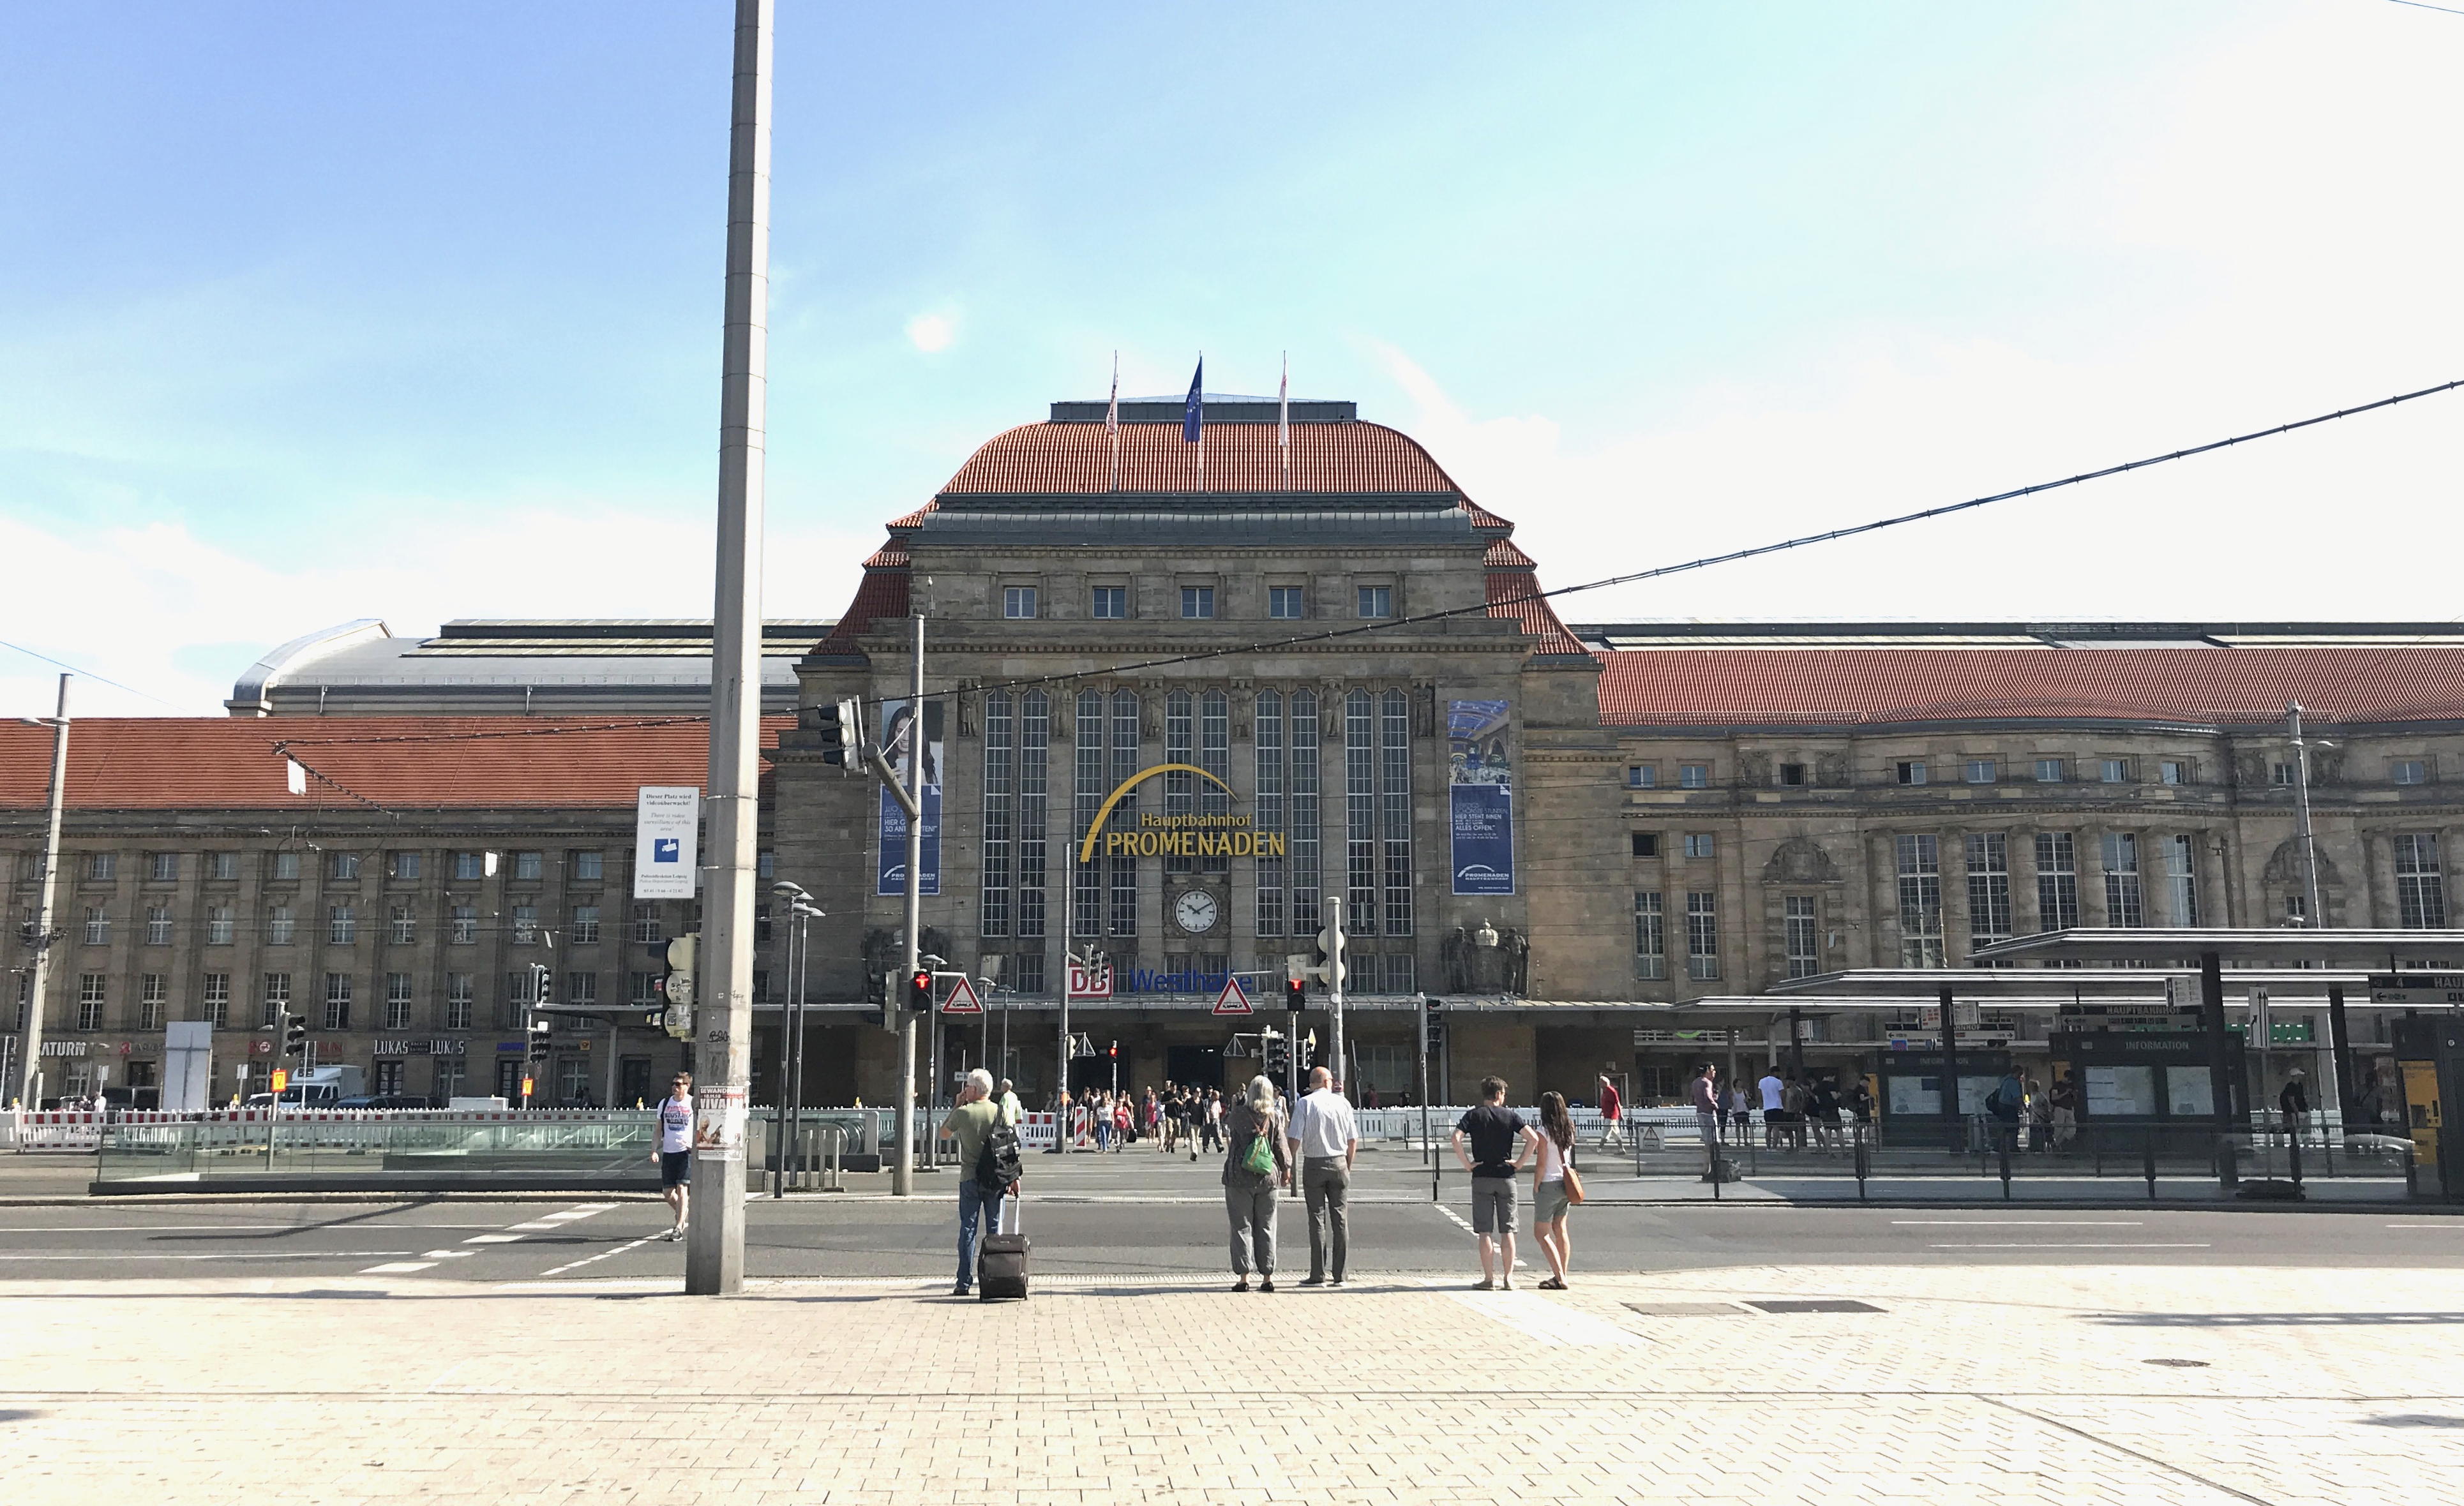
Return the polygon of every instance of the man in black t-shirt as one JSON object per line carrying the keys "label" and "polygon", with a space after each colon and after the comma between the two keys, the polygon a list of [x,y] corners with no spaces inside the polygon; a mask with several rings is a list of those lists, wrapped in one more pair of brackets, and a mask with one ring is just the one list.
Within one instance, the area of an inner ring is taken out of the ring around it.
{"label": "man in black t-shirt", "polygon": [[1459,1160],[1471,1175],[1473,1217],[1483,1273],[1477,1290],[1512,1289],[1517,1175],[1538,1144],[1538,1134],[1505,1104],[1507,1082],[1494,1075],[1481,1080],[1482,1102],[1465,1113],[1458,1123],[1451,1141]]}

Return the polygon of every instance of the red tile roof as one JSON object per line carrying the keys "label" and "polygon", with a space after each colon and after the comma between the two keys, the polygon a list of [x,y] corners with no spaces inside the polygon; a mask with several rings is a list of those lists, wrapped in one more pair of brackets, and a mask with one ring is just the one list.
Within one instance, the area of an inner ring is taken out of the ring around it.
{"label": "red tile roof", "polygon": [[[409,811],[461,808],[631,809],[641,784],[707,785],[708,728],[704,720],[396,717],[322,718],[82,718],[71,730],[66,803],[76,809],[367,809],[348,795],[312,776],[304,796],[288,793],[286,764],[275,744],[287,741],[299,761],[381,806]],[[0,724],[0,809],[41,809],[47,801],[52,735],[48,728]],[[764,718],[764,749],[774,747],[793,717]]]}
{"label": "red tile roof", "polygon": [[1601,653],[1600,715],[1607,726],[1827,725],[2006,720],[2170,722],[2205,726],[2258,726],[2281,723],[2288,702],[2300,701],[2314,723],[2430,721],[2464,718],[2464,649],[2427,645],[2396,647],[1986,649],[1800,649],[1629,650]]}
{"label": "red tile roof", "polygon": [[[1460,493],[1460,489],[1418,442],[1382,425],[1353,423],[1291,425],[1291,491],[1312,493]],[[1039,424],[1012,428],[983,445],[941,491],[943,495],[977,492],[1052,494],[1102,493],[1111,491],[1110,442],[1101,424]],[[1286,490],[1275,425],[1223,424],[1205,428],[1206,492],[1266,492]],[[1184,443],[1177,424],[1123,424],[1120,442],[1120,490],[1128,491],[1197,491],[1197,446]]]}
{"label": "red tile roof", "polygon": [[892,543],[869,560],[854,599],[824,640],[812,651],[819,655],[854,653],[858,638],[871,631],[875,621],[884,618],[903,618],[910,613],[910,572],[905,549]]}
{"label": "red tile roof", "polygon": [[[1535,653],[1582,654],[1590,650],[1565,627],[1550,601],[1534,594],[1540,590],[1535,572],[1529,568],[1490,569],[1485,578],[1489,617],[1512,619],[1521,624]],[[1513,548],[1502,540],[1491,548],[1492,558],[1499,547]]]}

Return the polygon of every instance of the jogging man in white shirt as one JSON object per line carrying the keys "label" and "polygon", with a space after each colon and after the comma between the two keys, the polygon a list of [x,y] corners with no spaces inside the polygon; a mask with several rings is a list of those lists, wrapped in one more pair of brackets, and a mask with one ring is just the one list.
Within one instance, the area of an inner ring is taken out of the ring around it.
{"label": "jogging man in white shirt", "polygon": [[[1288,1130],[1294,1159],[1300,1164],[1310,1235],[1311,1270],[1303,1286],[1343,1285],[1348,1262],[1348,1178],[1358,1149],[1355,1121],[1350,1102],[1334,1090],[1329,1069],[1316,1066],[1309,1073],[1310,1091],[1292,1106]],[[1329,1224],[1331,1228],[1331,1276],[1329,1279]]]}
{"label": "jogging man in white shirt", "polygon": [[671,1241],[683,1238],[687,1224],[687,1192],[690,1179],[694,1118],[690,1075],[680,1073],[671,1080],[671,1094],[657,1106],[655,1160],[660,1167],[663,1196],[672,1211],[672,1228],[658,1237]]}

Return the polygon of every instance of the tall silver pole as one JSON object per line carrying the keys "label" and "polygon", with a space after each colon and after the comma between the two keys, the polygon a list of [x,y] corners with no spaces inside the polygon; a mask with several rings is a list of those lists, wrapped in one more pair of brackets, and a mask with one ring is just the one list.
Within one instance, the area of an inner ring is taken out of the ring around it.
{"label": "tall silver pole", "polygon": [[[1069,1067],[1072,1060],[1069,1029],[1069,1005],[1071,996],[1067,968],[1071,959],[1065,944],[1064,986],[1059,1007],[1059,1075],[1056,1092],[1056,1152],[1066,1154],[1069,1151],[1071,1109],[1071,1095],[1068,1086]],[[1091,969],[1095,947],[1089,943],[1086,966]],[[1074,903],[1075,886],[1073,866],[1073,882],[1070,893]]]}
{"label": "tall silver pole", "polygon": [[2303,709],[2297,701],[2288,707],[2292,749],[2295,753],[2297,837],[2302,858],[2307,926],[2316,928],[2329,924],[2321,904],[2316,861],[2309,791],[2307,746],[2303,733]]}
{"label": "tall silver pole", "polygon": [[38,1109],[40,1049],[53,936],[64,803],[65,762],[70,730],[69,709],[72,675],[59,675],[56,714],[52,723],[55,735],[50,779],[46,840],[33,932],[26,939],[33,951],[29,996],[22,1040],[19,1101],[27,1110]]}
{"label": "tall silver pole", "polygon": [[1345,995],[1343,979],[1345,941],[1343,901],[1340,896],[1329,896],[1323,902],[1328,918],[1327,928],[1330,940],[1327,962],[1328,992],[1331,1018],[1331,1074],[1338,1088],[1348,1092],[1349,1086],[1345,1080],[1344,1034]]}
{"label": "tall silver pole", "polygon": [[737,0],[735,32],[712,677],[710,762],[703,881],[702,998],[696,1012],[697,1162],[692,1184],[685,1290],[693,1295],[733,1294],[742,1288],[745,1177],[744,1140],[750,1063],[762,623],[760,596],[766,403],[767,241],[774,0]]}
{"label": "tall silver pole", "polygon": [[[911,978],[920,964],[921,895],[920,886],[925,762],[929,742],[923,696],[924,620],[920,609],[912,614],[913,642],[909,733],[909,792],[913,809],[908,819],[905,876],[906,971]],[[914,1103],[917,1018],[901,998],[900,1055],[900,1084],[894,1124],[899,1147],[892,1179],[892,1195],[911,1195],[915,1158]]]}

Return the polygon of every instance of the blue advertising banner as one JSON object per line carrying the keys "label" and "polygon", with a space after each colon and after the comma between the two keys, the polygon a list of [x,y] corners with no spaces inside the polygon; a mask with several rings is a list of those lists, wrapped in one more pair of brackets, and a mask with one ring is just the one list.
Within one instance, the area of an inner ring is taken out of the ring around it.
{"label": "blue advertising banner", "polygon": [[1508,703],[1503,700],[1455,701],[1449,703],[1449,802],[1452,892],[1457,895],[1512,895],[1515,891]]}
{"label": "blue advertising banner", "polygon": [[[939,892],[939,845],[942,788],[942,702],[926,702],[921,836],[920,894],[936,897]],[[904,895],[908,822],[905,813],[887,788],[877,789],[879,808],[876,894],[883,896]],[[911,702],[899,699],[882,704],[885,753],[904,788],[909,782],[909,762],[914,743]]]}

